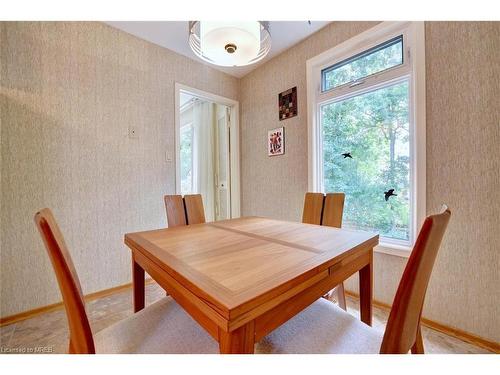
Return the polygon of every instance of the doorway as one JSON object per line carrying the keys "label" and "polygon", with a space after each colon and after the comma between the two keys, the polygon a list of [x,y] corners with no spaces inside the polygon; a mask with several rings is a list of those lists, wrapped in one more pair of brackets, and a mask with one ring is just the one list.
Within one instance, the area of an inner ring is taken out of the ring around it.
{"label": "doorway", "polygon": [[211,221],[223,220],[238,217],[240,213],[239,190],[239,145],[237,113],[239,104],[235,101],[178,84],[176,88],[176,147],[177,153],[176,162],[176,186],[177,194],[201,194],[203,198],[206,220]]}

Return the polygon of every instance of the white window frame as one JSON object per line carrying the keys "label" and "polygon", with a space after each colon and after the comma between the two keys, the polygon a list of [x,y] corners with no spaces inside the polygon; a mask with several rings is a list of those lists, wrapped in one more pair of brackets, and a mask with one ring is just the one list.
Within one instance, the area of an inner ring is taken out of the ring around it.
{"label": "white window frame", "polygon": [[[336,101],[371,91],[378,86],[384,87],[390,82],[394,83],[406,79],[409,83],[409,91],[410,151],[410,186],[414,188],[410,203],[411,219],[411,236],[409,245],[402,245],[396,241],[381,241],[380,245],[376,247],[375,251],[401,256],[408,257],[413,246],[417,235],[426,215],[426,130],[425,116],[426,112],[425,89],[425,39],[424,22],[383,22],[374,27],[308,60],[306,65],[307,73],[307,87],[308,133],[309,137],[308,148],[308,190],[321,192],[323,188],[322,157],[322,146],[320,116],[320,105],[330,101]],[[404,59],[403,64],[388,69],[356,81],[356,85],[347,84],[322,92],[322,70],[337,63],[382,43],[399,35],[403,35]]]}

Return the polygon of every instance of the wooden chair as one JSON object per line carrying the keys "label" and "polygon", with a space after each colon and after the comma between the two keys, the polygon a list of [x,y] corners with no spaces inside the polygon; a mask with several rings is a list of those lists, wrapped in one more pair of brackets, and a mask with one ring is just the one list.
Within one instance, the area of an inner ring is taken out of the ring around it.
{"label": "wooden chair", "polygon": [[303,223],[321,225],[322,216],[323,210],[324,198],[324,194],[320,193],[313,193],[309,192],[305,194],[303,213],[302,220]]}
{"label": "wooden chair", "polygon": [[[345,194],[341,193],[328,193],[326,196],[322,193],[313,193],[309,192],[305,194],[302,222],[310,224],[331,226],[339,228],[341,227]],[[345,310],[347,309],[345,295],[344,284],[341,283],[323,297],[331,301],[335,300],[338,301],[339,306]]]}
{"label": "wooden chair", "polygon": [[[181,195],[165,195],[164,199],[166,211],[168,228],[171,228],[179,226],[183,226],[187,225],[185,209],[184,205],[184,201]],[[166,296],[170,295],[166,290]]]}
{"label": "wooden chair", "polygon": [[164,298],[133,315],[93,335],[85,308],[85,303],[80,283],[70,255],[61,232],[50,210],[46,208],[35,214],[35,221],[44,243],[55,272],[65,307],[69,325],[70,336],[69,353],[80,353],[93,354],[97,352],[105,353],[219,353],[218,344],[174,301],[170,298]]}
{"label": "wooden chair", "polygon": [[[167,222],[169,228],[180,226],[184,226],[188,224],[188,217],[189,219],[189,224],[205,223],[205,221],[203,204],[201,195],[185,195],[184,199],[181,195],[165,195],[164,197],[167,216]],[[166,290],[166,294],[168,297],[168,293]]]}
{"label": "wooden chair", "polygon": [[203,202],[201,194],[196,194],[192,195],[184,195],[184,205],[185,207],[187,224],[189,225],[194,224],[205,223],[205,218]]}
{"label": "wooden chair", "polygon": [[184,203],[183,199],[181,195],[165,195],[164,198],[165,206],[166,210],[168,227],[170,228],[178,226],[183,226],[187,225]]}
{"label": "wooden chair", "polygon": [[422,227],[399,284],[383,337],[375,330],[324,299],[319,299],[303,311],[261,340],[257,347],[257,353],[362,353],[405,354],[410,350],[415,354],[423,354],[424,350],[420,326],[423,305],[426,291],[436,257],[451,214],[446,206],[442,213],[427,217]]}
{"label": "wooden chair", "polygon": [[[327,193],[324,199],[324,204],[321,225],[326,226],[341,228],[342,224],[343,212],[345,197],[345,193]],[[347,311],[344,284],[343,281],[331,291],[328,293],[326,298],[330,300],[336,300],[341,308]]]}
{"label": "wooden chair", "polygon": [[333,227],[337,228],[341,228],[342,224],[344,203],[345,199],[345,193],[327,193],[324,200],[324,204],[321,225]]}

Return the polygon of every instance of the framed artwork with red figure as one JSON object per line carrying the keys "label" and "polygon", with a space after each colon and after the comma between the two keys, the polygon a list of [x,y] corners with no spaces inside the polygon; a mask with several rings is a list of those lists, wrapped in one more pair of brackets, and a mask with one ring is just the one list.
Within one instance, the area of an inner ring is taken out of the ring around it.
{"label": "framed artwork with red figure", "polygon": [[284,129],[285,128],[281,127],[268,131],[268,156],[284,155],[285,144],[284,133]]}

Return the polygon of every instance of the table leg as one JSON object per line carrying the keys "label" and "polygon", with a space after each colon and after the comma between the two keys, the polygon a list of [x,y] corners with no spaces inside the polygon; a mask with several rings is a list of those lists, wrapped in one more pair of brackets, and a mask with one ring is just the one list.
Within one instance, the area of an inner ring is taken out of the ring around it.
{"label": "table leg", "polygon": [[370,252],[370,262],[359,271],[359,284],[360,306],[360,311],[361,321],[371,326],[372,324],[372,309],[373,287],[373,249]]}
{"label": "table leg", "polygon": [[221,354],[254,354],[255,334],[254,320],[245,325],[231,332],[225,332],[219,328],[219,345]]}
{"label": "table leg", "polygon": [[143,268],[139,264],[135,262],[134,258],[132,256],[132,266],[133,288],[133,292],[134,312],[137,312],[145,307],[145,272]]}

